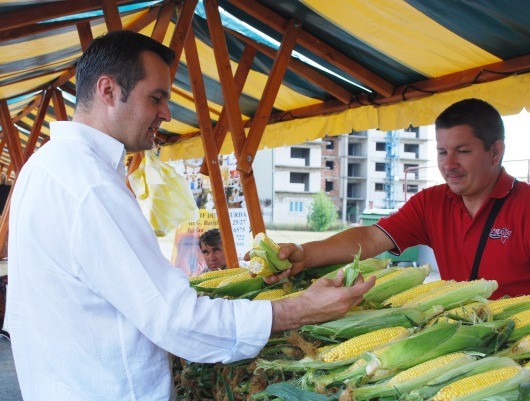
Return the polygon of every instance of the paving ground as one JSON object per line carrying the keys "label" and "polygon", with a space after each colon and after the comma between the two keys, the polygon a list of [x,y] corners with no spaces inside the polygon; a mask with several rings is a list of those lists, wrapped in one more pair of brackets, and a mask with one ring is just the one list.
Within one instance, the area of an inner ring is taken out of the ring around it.
{"label": "paving ground", "polygon": [[8,338],[0,334],[0,400],[5,401],[22,401],[22,398],[19,387],[15,369],[12,355],[10,342]]}

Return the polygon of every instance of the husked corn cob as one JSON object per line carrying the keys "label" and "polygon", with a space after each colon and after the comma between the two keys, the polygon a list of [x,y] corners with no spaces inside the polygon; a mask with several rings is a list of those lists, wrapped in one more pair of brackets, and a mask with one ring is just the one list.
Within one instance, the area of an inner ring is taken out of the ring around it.
{"label": "husked corn cob", "polygon": [[208,279],[199,283],[199,287],[202,288],[216,288],[221,282],[225,280],[228,276],[219,276],[209,279]]}
{"label": "husked corn cob", "polygon": [[530,295],[526,295],[509,298],[503,298],[487,302],[481,308],[481,310],[487,317],[497,319],[503,319],[516,313],[523,310],[530,309]]}
{"label": "husked corn cob", "polygon": [[248,269],[253,273],[259,276],[266,277],[274,274],[278,271],[271,269],[270,265],[267,259],[259,256],[255,256],[250,259]]}
{"label": "husked corn cob", "polygon": [[432,399],[432,401],[446,401],[455,399],[461,397],[463,397],[503,382],[507,381],[516,375],[522,369],[514,366],[512,367],[506,367],[475,375],[461,379],[442,388]]}
{"label": "husked corn cob", "polygon": [[393,397],[396,399],[403,395],[421,387],[434,378],[445,372],[473,362],[475,358],[462,352],[458,352],[442,356],[425,362],[403,371],[399,373],[387,381],[368,386],[363,386],[353,390],[354,397],[357,401],[373,399],[379,399],[383,397]]}
{"label": "husked corn cob", "polygon": [[230,268],[232,269],[227,269],[211,271],[200,274],[189,278],[189,283],[196,283],[214,278],[221,277],[226,277],[235,274],[244,272],[248,269],[244,268]]}
{"label": "husked corn cob", "polygon": [[403,338],[411,333],[408,329],[401,327],[392,327],[381,329],[352,338],[334,347],[322,355],[322,360],[327,363],[347,359],[361,355],[362,353],[375,348],[391,341]]}
{"label": "husked corn cob", "polygon": [[515,314],[510,317],[515,323],[514,329],[510,336],[510,340],[517,340],[527,334],[530,334],[530,310],[525,310]]}
{"label": "husked corn cob", "polygon": [[407,302],[419,296],[427,293],[431,291],[436,288],[440,287],[448,283],[444,280],[438,280],[434,281],[420,284],[409,289],[398,293],[385,300],[382,304],[385,306],[398,307],[403,305]]}
{"label": "husked corn cob", "polygon": [[387,384],[390,386],[400,383],[406,382],[416,378],[429,372],[433,370],[437,369],[450,363],[466,355],[462,352],[457,352],[438,357],[419,364],[403,371],[399,373],[389,380]]}
{"label": "husked corn cob", "polygon": [[406,290],[422,283],[431,271],[430,265],[427,264],[419,267],[411,267],[399,269],[383,277],[378,277],[374,286],[364,294],[364,299],[363,304],[377,308],[382,304],[380,303],[399,292]]}
{"label": "husked corn cob", "polygon": [[417,307],[421,309],[428,308],[434,305],[441,305],[447,310],[472,301],[478,297],[487,298],[497,289],[498,285],[495,280],[482,280],[456,282],[451,280],[446,284],[430,292],[413,299],[402,306],[407,307]]}
{"label": "husked corn cob", "polygon": [[224,277],[221,281],[217,286],[217,287],[221,287],[231,283],[239,282],[252,278],[252,277],[248,269],[244,269],[246,270],[242,272],[234,275],[230,275],[226,277]]}
{"label": "husked corn cob", "polygon": [[253,300],[274,300],[286,295],[285,291],[281,288],[277,289],[267,290],[260,293],[255,297],[254,296]]}
{"label": "husked corn cob", "polygon": [[265,242],[265,243],[271,247],[274,251],[279,252],[280,248],[281,247],[266,234],[266,233],[261,232],[255,235],[253,242],[253,245],[255,249],[260,249],[261,247],[261,241]]}

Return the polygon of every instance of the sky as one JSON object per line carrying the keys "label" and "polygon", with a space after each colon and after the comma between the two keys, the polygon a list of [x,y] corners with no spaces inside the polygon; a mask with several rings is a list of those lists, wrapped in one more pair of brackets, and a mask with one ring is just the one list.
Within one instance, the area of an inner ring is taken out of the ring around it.
{"label": "sky", "polygon": [[[511,116],[503,116],[505,128],[505,142],[506,148],[503,160],[503,164],[509,174],[522,180],[529,181],[530,138],[530,113],[523,110],[520,114]],[[436,166],[436,148],[434,136],[434,126],[429,126],[429,161],[428,166],[434,166],[428,169],[428,179],[433,184],[443,182]]]}

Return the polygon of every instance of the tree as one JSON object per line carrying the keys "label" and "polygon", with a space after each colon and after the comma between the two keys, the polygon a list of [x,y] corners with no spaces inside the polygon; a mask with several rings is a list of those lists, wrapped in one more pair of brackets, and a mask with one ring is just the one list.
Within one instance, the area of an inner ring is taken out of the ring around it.
{"label": "tree", "polygon": [[335,206],[330,198],[322,190],[316,194],[310,207],[310,211],[308,215],[308,225],[312,231],[326,231],[337,218],[337,214]]}

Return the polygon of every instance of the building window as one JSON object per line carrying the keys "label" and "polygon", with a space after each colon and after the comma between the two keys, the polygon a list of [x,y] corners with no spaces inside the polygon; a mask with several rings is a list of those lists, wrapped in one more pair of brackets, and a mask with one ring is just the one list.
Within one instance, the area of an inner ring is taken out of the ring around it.
{"label": "building window", "polygon": [[306,148],[303,148],[291,147],[291,158],[295,159],[304,159],[305,163],[305,166],[309,166],[309,161],[310,149]]}
{"label": "building window", "polygon": [[331,140],[327,140],[326,143],[326,149],[334,149],[334,141]]}
{"label": "building window", "polygon": [[309,189],[309,173],[290,172],[290,183],[295,184],[304,184],[304,191],[308,191]]}
{"label": "building window", "polygon": [[333,182],[331,181],[326,181],[325,184],[325,190],[326,192],[330,192],[333,191]]}
{"label": "building window", "polygon": [[376,142],[376,151],[386,151],[386,142]]}
{"label": "building window", "polygon": [[416,158],[419,158],[419,144],[404,144],[404,152],[410,153],[414,153]]}
{"label": "building window", "polygon": [[375,165],[375,171],[381,172],[385,172],[386,170],[386,163],[376,162]]}
{"label": "building window", "polygon": [[[419,179],[419,172],[417,168],[420,166],[416,164],[407,164],[405,163],[403,167],[404,167],[404,172],[408,174],[413,174],[414,179]],[[409,169],[414,169],[410,171],[408,171],[406,170]]]}
{"label": "building window", "polygon": [[325,165],[327,169],[332,170],[334,169],[334,162],[329,160],[325,162]]}
{"label": "building window", "polygon": [[383,192],[384,190],[384,184],[382,183],[375,183],[375,191],[379,192]]}
{"label": "building window", "polygon": [[418,185],[412,184],[407,184],[407,193],[417,193],[419,189]]}
{"label": "building window", "polygon": [[289,204],[290,213],[291,212],[303,212],[303,203],[300,201],[291,201]]}

